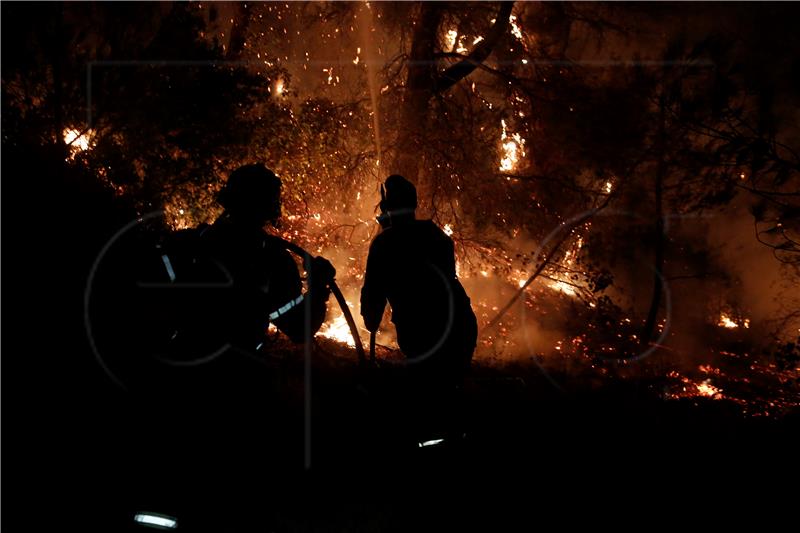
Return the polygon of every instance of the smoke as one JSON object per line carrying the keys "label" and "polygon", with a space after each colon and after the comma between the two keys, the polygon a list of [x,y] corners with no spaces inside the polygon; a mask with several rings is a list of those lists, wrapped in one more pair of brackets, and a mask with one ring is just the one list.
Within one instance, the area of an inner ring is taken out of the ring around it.
{"label": "smoke", "polygon": [[[755,330],[762,334],[771,333],[770,328],[785,313],[787,304],[800,300],[800,285],[792,282],[792,271],[773,256],[772,249],[760,243],[756,239],[752,216],[748,210],[750,199],[741,194],[709,223],[707,235],[709,248],[713,253],[718,265],[724,265],[731,279],[727,292],[731,305],[739,307],[748,314]],[[782,330],[773,332],[784,341],[797,336],[799,324],[795,321]]]}

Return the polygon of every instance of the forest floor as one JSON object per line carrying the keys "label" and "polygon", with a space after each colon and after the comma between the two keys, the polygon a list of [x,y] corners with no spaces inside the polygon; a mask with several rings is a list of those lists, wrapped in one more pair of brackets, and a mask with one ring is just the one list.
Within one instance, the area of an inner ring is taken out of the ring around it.
{"label": "forest floor", "polygon": [[[25,454],[39,459],[27,468],[18,492],[32,508],[43,504],[49,509],[41,524],[57,525],[77,509],[91,509],[94,514],[84,531],[132,531],[135,512],[152,511],[178,517],[183,531],[419,531],[485,528],[491,531],[531,529],[547,518],[569,523],[575,518],[563,505],[643,505],[660,512],[674,512],[678,505],[726,492],[746,498],[780,486],[779,480],[795,480],[800,414],[795,408],[778,416],[746,416],[738,403],[710,397],[666,398],[659,392],[664,383],[649,379],[597,382],[551,368],[546,375],[534,363],[502,367],[477,363],[455,402],[423,405],[407,400],[415,393],[403,387],[403,374],[387,364],[369,371],[359,370],[350,349],[322,339],[312,352],[311,389],[306,389],[307,369],[303,348],[275,345],[264,367],[268,392],[245,405],[235,402],[171,405],[158,399],[134,398],[114,390],[95,367],[72,371],[78,381],[59,376],[72,392],[55,402],[49,397],[46,417],[28,421],[29,436],[40,435]],[[509,526],[499,525],[498,514]]]}

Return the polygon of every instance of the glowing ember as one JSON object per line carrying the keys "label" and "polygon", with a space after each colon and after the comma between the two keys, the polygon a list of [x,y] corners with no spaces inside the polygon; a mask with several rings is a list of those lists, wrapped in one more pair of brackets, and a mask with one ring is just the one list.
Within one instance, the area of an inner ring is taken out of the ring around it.
{"label": "glowing ember", "polygon": [[284,88],[284,80],[280,78],[275,82],[275,94],[279,96],[283,94]]}
{"label": "glowing ember", "polygon": [[443,230],[446,235],[451,236],[453,235],[453,230],[450,224],[445,224]]}
{"label": "glowing ember", "polygon": [[611,181],[606,181],[605,185],[604,186],[604,191],[606,194],[610,194],[612,191],[613,185]]}
{"label": "glowing ember", "polygon": [[688,377],[673,370],[666,375],[670,378],[678,379],[680,389],[676,388],[666,394],[667,399],[674,399],[704,397],[719,400],[726,399],[722,389],[712,384],[710,379],[706,379],[702,381],[694,381]]}
{"label": "glowing ember", "polygon": [[501,120],[502,130],[501,140],[502,156],[500,163],[499,170],[507,172],[515,169],[519,161],[520,157],[525,157],[524,144],[526,143],[519,133],[509,134],[506,125],[505,120]]}

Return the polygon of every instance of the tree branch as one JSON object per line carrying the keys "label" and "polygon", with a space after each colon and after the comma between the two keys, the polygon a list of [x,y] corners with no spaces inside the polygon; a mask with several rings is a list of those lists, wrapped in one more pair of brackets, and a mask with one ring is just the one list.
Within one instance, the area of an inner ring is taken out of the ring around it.
{"label": "tree branch", "polygon": [[509,21],[514,2],[503,2],[493,27],[487,38],[480,43],[466,58],[447,69],[434,79],[434,93],[444,92],[473,72],[482,63],[488,58],[494,48],[506,32],[509,26]]}

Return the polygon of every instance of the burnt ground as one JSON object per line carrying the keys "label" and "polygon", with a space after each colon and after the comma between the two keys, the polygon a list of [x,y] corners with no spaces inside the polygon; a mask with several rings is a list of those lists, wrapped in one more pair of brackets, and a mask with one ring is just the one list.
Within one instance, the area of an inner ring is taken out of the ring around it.
{"label": "burnt ground", "polygon": [[[304,364],[301,350],[276,351],[257,378],[247,375],[213,399],[124,392],[111,385],[91,358],[43,376],[29,392],[24,410],[16,410],[12,450],[4,444],[4,460],[14,474],[14,511],[35,519],[36,531],[74,522],[83,531],[131,531],[134,512],[155,511],[178,517],[184,531],[409,531],[485,527],[493,531],[532,529],[544,521],[616,520],[615,513],[630,506],[668,516],[681,510],[715,513],[712,501],[723,495],[728,504],[741,498],[749,508],[765,498],[779,509],[787,509],[771,493],[790,481],[790,487],[777,492],[784,497],[791,495],[797,467],[798,412],[771,419],[744,417],[736,405],[704,398],[662,401],[647,383],[623,383],[603,387],[571,382],[569,376],[550,375],[565,387],[557,389],[535,368],[500,369],[476,366],[456,406],[438,413],[434,405],[412,405],[395,370],[359,372],[353,362],[317,350],[313,359],[310,468],[306,468],[304,425]],[[444,442],[420,448],[420,441],[444,437]],[[77,355],[63,352],[64,361]]]}

